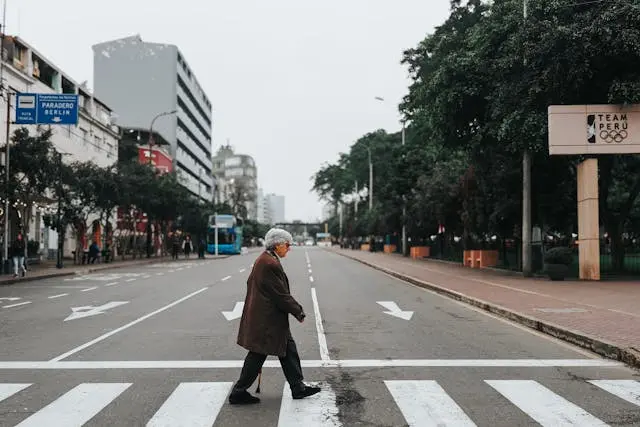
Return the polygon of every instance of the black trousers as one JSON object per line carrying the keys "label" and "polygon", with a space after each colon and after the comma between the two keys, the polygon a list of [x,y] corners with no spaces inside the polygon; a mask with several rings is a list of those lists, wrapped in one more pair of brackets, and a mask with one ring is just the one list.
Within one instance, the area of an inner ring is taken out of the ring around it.
{"label": "black trousers", "polygon": [[[290,386],[292,393],[300,392],[305,388],[300,360],[296,345],[291,334],[289,334],[285,356],[279,358],[282,369],[286,379]],[[268,355],[253,352],[249,352],[246,357],[244,363],[239,379],[233,387],[231,394],[236,394],[244,392],[254,383]]]}

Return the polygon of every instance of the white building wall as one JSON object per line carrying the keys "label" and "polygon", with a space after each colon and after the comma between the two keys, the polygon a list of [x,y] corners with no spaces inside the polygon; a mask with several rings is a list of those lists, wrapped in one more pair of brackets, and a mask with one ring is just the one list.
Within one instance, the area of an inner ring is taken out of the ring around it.
{"label": "white building wall", "polygon": [[[73,83],[80,98],[78,124],[70,126],[51,126],[53,133],[51,140],[57,151],[66,154],[62,159],[66,164],[75,161],[92,161],[102,168],[117,163],[119,134],[116,126],[111,124],[111,112],[101,103],[94,98],[65,74],[65,79]],[[42,55],[29,46],[23,40],[18,41],[27,48],[22,63],[23,69],[18,69],[12,60],[5,61],[3,77],[11,92],[52,93],[62,93],[60,82],[63,73]],[[33,221],[28,226],[28,239],[38,240],[46,256],[49,249],[57,249],[57,232],[44,227],[41,220],[41,212],[34,208]],[[32,53],[36,54],[41,60],[58,72],[56,90],[43,83],[32,75],[34,67]],[[0,138],[4,141],[6,133],[6,102],[0,100]],[[65,256],[70,256],[75,247],[75,236],[68,230],[65,242]],[[15,96],[11,96],[11,121],[15,122]],[[29,132],[34,133],[46,126],[28,125]],[[9,130],[11,134],[22,125],[12,124]],[[94,215],[88,219],[89,224],[98,217]]]}
{"label": "white building wall", "polygon": [[285,222],[285,197],[281,195],[271,194],[266,196],[268,204],[272,222],[273,224]]}

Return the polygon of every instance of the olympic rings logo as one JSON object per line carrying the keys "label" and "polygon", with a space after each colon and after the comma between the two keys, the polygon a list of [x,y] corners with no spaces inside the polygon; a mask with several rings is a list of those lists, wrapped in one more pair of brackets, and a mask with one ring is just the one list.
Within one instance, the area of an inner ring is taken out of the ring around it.
{"label": "olympic rings logo", "polygon": [[601,140],[607,143],[611,143],[614,142],[619,143],[626,139],[628,135],[626,130],[611,130],[609,131],[605,130],[601,130],[599,134]]}

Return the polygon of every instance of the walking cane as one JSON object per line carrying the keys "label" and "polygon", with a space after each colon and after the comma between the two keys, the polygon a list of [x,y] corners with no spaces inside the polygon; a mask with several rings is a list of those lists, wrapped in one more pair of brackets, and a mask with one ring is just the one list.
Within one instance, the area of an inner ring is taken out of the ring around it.
{"label": "walking cane", "polygon": [[256,393],[258,394],[260,393],[260,389],[262,373],[262,369],[261,367],[259,372],[258,379],[258,385],[256,389]]}

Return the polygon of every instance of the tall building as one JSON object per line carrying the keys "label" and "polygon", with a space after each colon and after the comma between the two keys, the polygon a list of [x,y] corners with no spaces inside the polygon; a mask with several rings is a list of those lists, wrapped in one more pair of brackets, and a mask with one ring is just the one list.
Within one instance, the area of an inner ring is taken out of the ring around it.
{"label": "tall building", "polygon": [[213,200],[213,181],[211,160],[212,144],[212,105],[178,47],[170,44],[143,42],[140,35],[94,44],[94,79],[95,93],[118,112],[118,124],[129,129],[152,129],[151,135],[157,132],[169,143],[175,169],[182,183],[193,195],[209,201]]}
{"label": "tall building", "polygon": [[277,195],[272,193],[265,196],[267,206],[268,204],[271,219],[271,223],[276,224],[285,222],[285,197],[282,195]]}
{"label": "tall building", "polygon": [[261,188],[258,190],[257,203],[258,210],[257,217],[257,221],[262,224],[272,224],[270,207],[262,189]]}
{"label": "tall building", "polygon": [[257,168],[254,159],[248,155],[234,153],[233,148],[229,145],[223,145],[212,159],[214,182],[215,180],[214,199],[215,203],[222,203],[226,202],[234,207],[239,204],[245,207],[246,211],[246,218],[252,220],[257,220],[258,216],[258,199],[257,176]]}
{"label": "tall building", "polygon": [[[110,105],[90,92],[85,84],[77,82],[19,36],[4,36],[2,56],[3,66],[3,84],[12,93],[28,92],[46,94],[62,93],[79,95],[78,124],[67,126],[51,126],[53,133],[51,140],[57,151],[64,154],[63,162],[90,161],[101,167],[113,165],[118,159],[118,150],[119,132],[116,126]],[[56,209],[55,201],[52,205],[34,207],[31,224],[24,224],[27,239],[40,241],[40,247],[49,258],[56,258],[58,233],[43,225],[42,214],[45,209]],[[75,249],[75,234],[67,231],[64,245],[66,257]],[[17,233],[17,216],[13,209],[10,213],[10,225],[9,236],[11,240]],[[0,116],[5,118],[7,105],[4,98],[0,103]],[[0,134],[5,135],[7,124],[5,120],[0,120]],[[40,126],[27,126],[32,134],[39,131]],[[13,133],[21,125],[10,125],[9,133]],[[98,218],[95,214],[86,219],[88,224]],[[15,111],[12,105],[11,122],[15,121]],[[11,95],[11,102],[15,104],[15,97]]]}

